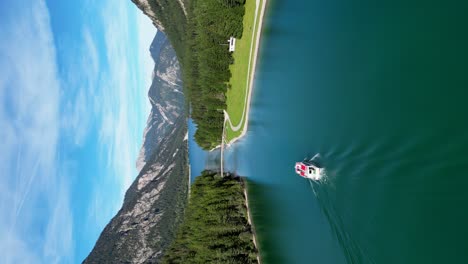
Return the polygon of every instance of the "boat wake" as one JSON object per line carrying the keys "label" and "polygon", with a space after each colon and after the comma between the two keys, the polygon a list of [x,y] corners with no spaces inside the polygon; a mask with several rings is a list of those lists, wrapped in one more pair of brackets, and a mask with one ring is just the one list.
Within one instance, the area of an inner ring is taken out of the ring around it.
{"label": "boat wake", "polygon": [[327,220],[334,235],[343,251],[347,263],[375,263],[370,256],[366,254],[366,253],[358,243],[347,230],[342,218],[331,198],[330,189],[334,189],[329,177],[324,170],[324,176],[319,180],[309,180],[311,188],[317,199],[319,205]]}
{"label": "boat wake", "polygon": [[314,155],[311,159],[312,160],[318,158],[320,158],[320,153],[318,153]]}

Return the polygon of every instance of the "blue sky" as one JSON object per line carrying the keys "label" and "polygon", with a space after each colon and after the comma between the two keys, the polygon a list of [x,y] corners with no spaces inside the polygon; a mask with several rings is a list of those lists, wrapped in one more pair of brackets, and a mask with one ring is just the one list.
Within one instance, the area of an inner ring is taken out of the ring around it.
{"label": "blue sky", "polygon": [[150,108],[147,98],[147,91],[151,82],[151,73],[154,65],[148,50],[156,31],[149,20],[129,0],[75,1],[12,0],[0,2],[0,223],[0,263],[77,263],[87,256],[103,228],[120,207],[126,190],[136,176],[135,162],[142,140],[143,131]]}

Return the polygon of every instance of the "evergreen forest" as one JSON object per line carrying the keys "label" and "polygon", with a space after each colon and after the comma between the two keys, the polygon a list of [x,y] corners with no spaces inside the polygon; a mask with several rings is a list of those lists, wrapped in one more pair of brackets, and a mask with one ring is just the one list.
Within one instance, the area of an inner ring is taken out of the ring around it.
{"label": "evergreen forest", "polygon": [[243,20],[245,0],[191,0],[189,3],[187,23],[187,34],[184,39],[185,49],[182,67],[184,85],[191,111],[191,116],[198,127],[195,137],[196,142],[204,149],[212,149],[220,144],[224,118],[223,111],[226,107],[226,99],[225,94],[228,88],[228,84],[231,74],[228,66],[234,62],[232,56],[228,49],[228,41],[229,37],[241,38],[243,30]]}
{"label": "evergreen forest", "polygon": [[253,235],[251,227],[248,221],[243,182],[241,178],[230,176],[221,177],[219,173],[204,171],[201,176],[196,178],[192,188],[189,202],[184,219],[175,240],[166,252],[162,262],[168,264],[185,263],[237,263],[242,264],[257,263],[257,251],[253,241]]}

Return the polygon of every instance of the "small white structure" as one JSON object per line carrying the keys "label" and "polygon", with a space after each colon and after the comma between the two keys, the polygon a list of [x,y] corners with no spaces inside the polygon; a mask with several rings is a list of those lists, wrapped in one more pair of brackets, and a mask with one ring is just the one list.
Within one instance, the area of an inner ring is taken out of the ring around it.
{"label": "small white structure", "polygon": [[229,47],[229,52],[234,52],[235,50],[235,44],[236,40],[235,38],[231,36],[229,40],[228,39]]}

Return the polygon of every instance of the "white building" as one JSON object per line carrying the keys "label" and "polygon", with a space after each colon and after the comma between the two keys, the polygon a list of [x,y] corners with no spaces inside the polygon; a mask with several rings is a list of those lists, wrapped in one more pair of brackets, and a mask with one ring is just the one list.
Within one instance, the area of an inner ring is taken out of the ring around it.
{"label": "white building", "polygon": [[234,37],[230,37],[229,41],[228,39],[229,47],[229,52],[234,52],[235,50],[235,45],[236,39]]}

